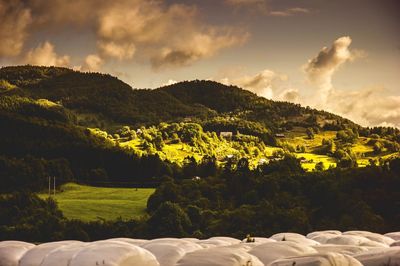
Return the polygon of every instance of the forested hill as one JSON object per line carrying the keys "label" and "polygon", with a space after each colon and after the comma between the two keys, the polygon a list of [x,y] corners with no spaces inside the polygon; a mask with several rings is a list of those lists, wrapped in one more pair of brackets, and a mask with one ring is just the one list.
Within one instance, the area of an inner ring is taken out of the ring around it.
{"label": "forested hill", "polygon": [[330,125],[337,127],[359,127],[348,120],[332,114],[308,108],[304,108],[299,105],[285,102],[277,102],[265,99],[247,91],[234,86],[228,86],[212,81],[191,81],[183,82],[153,90],[147,89],[136,90],[120,80],[109,75],[96,73],[84,73],[65,68],[28,66],[14,66],[0,68],[0,92],[4,95],[18,95],[36,99],[46,99],[59,103],[64,107],[72,110],[85,125],[103,128],[111,124],[127,124],[133,126],[155,124],[162,122],[179,121],[190,118],[199,121],[222,115],[233,115],[241,119],[260,122],[267,127],[274,130],[284,127],[288,128],[298,125],[306,127]]}
{"label": "forested hill", "polygon": [[243,164],[253,169],[288,156],[295,157],[306,171],[319,171],[336,167],[347,168],[384,163],[400,155],[400,131],[393,128],[364,128],[336,115],[290,103],[271,101],[234,86],[227,86],[211,81],[187,81],[156,89],[134,89],[117,78],[105,74],[77,72],[66,68],[22,66],[0,68],[0,179],[3,185],[1,190],[8,191],[21,187],[39,189],[45,187],[48,176],[63,176],[62,182],[80,179],[100,181],[159,182],[162,176],[170,176],[178,179],[210,175],[209,169],[238,168]]}

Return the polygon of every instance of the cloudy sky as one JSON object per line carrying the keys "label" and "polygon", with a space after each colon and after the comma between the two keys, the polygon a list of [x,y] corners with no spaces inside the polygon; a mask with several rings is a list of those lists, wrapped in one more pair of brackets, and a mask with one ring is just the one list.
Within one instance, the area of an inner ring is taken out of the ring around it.
{"label": "cloudy sky", "polygon": [[51,0],[0,0],[0,66],[25,64],[65,66],[84,71],[99,71],[115,75],[135,88],[154,88],[178,81],[196,79],[211,79],[227,84],[239,85],[269,99],[290,101],[338,113],[365,126],[386,125],[400,127],[400,4],[399,0],[171,0]]}

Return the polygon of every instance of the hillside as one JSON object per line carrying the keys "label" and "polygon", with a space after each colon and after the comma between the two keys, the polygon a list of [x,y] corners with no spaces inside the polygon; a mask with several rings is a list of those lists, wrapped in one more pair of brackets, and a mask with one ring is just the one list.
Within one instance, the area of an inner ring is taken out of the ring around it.
{"label": "hillside", "polygon": [[228,164],[234,165],[245,157],[252,169],[272,160],[278,160],[286,154],[292,154],[300,160],[304,168],[310,171],[339,166],[344,167],[362,166],[381,163],[399,155],[399,130],[391,128],[364,128],[336,115],[291,103],[271,101],[234,86],[227,86],[211,81],[188,81],[152,90],[136,90],[113,76],[96,73],[84,73],[65,68],[24,66],[0,68],[1,93],[0,104],[0,124],[2,128],[0,143],[4,177],[11,187],[16,187],[22,182],[14,180],[24,169],[26,179],[32,178],[28,173],[39,167],[38,175],[42,181],[37,187],[43,186],[47,175],[63,175],[66,182],[72,179],[95,179],[117,181],[126,180],[136,182],[153,181],[164,175],[199,175],[196,171],[184,170],[193,164],[206,165],[211,162],[218,167],[224,167]]}
{"label": "hillside", "polygon": [[[186,236],[204,237],[214,235],[244,236],[248,233],[266,236],[279,231],[303,232],[331,228],[382,231],[394,230],[399,225],[398,204],[399,167],[400,131],[393,128],[364,128],[336,115],[290,103],[267,100],[245,90],[208,81],[190,81],[152,90],[136,90],[114,77],[96,73],[81,73],[67,69],[25,66],[0,68],[0,179],[0,212],[5,214],[0,218],[0,238],[27,239],[40,242],[65,238],[87,240],[132,235],[139,237]],[[62,186],[70,182],[127,186],[140,189],[80,187]],[[58,195],[54,199],[47,199],[48,178],[54,176],[57,180]],[[150,197],[151,190],[141,190],[142,186],[156,190]],[[124,220],[143,215],[142,219]]]}
{"label": "hillside", "polygon": [[[227,86],[211,81],[199,81],[183,82],[154,90],[136,90],[118,79],[109,75],[96,73],[83,73],[64,68],[27,66],[16,66],[0,68],[0,80],[8,89],[3,91],[3,95],[16,95],[39,99],[44,98],[60,104],[78,114],[78,119],[91,114],[94,120],[107,121],[111,123],[119,123],[131,125],[150,124],[156,124],[163,121],[178,121],[189,117],[203,120],[209,117],[229,113],[238,114],[242,117],[249,120],[258,121],[275,128],[297,124],[316,126],[318,122],[324,122],[328,121],[338,124],[357,126],[349,121],[335,115],[299,106],[291,103],[271,101],[234,86]],[[81,121],[92,127],[90,121]]]}

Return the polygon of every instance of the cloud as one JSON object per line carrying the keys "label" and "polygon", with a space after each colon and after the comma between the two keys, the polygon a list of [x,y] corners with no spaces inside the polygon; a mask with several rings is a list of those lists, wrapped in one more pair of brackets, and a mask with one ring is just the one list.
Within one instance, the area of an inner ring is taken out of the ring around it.
{"label": "cloud", "polygon": [[311,10],[306,8],[296,7],[292,8],[290,8],[283,10],[279,10],[271,11],[270,10],[269,15],[274,16],[286,17],[291,16],[298,14],[307,14],[311,12]]}
{"label": "cloud", "polygon": [[21,52],[25,41],[28,35],[28,28],[32,21],[30,9],[26,8],[20,1],[16,0],[10,0],[6,1],[0,1],[0,57],[9,57],[18,56]]}
{"label": "cloud", "polygon": [[121,61],[122,60],[132,59],[136,51],[136,46],[132,43],[116,43],[112,41],[108,42],[99,42],[98,46],[101,53],[104,57],[108,57],[115,58]]}
{"label": "cloud", "polygon": [[296,103],[300,102],[300,94],[298,90],[299,89],[295,89],[291,88],[285,90],[278,95],[277,100],[285,101],[290,102]]}
{"label": "cloud", "polygon": [[94,54],[89,54],[85,59],[85,63],[83,67],[82,68],[83,71],[87,71],[94,72],[99,71],[104,63],[104,62],[99,56]]}
{"label": "cloud", "polygon": [[249,90],[255,93],[260,96],[270,99],[274,98],[276,96],[275,93],[279,87],[279,83],[287,80],[287,75],[279,74],[271,70],[266,69],[254,75],[245,75],[238,77],[234,78],[230,78],[226,77],[219,80],[222,83],[228,85],[235,85],[242,88]]}
{"label": "cloud", "polygon": [[54,50],[54,45],[47,41],[44,43],[40,44],[35,48],[28,51],[24,59],[24,63],[33,65],[48,66],[65,66],[63,67],[69,66],[70,61],[70,57],[68,55],[58,56]]}
{"label": "cloud", "polygon": [[194,33],[184,42],[168,47],[164,47],[156,56],[152,57],[151,62],[154,68],[158,69],[163,67],[176,66],[178,67],[192,64],[192,63],[201,59],[211,57],[217,53],[222,49],[244,43],[248,37],[248,33],[225,32],[221,34],[217,31],[212,29],[207,32],[202,32]]}
{"label": "cloud", "polygon": [[197,7],[184,4],[175,4],[167,5],[162,1],[128,0],[117,0],[111,5],[107,5],[100,9],[96,22],[96,32],[98,40],[98,46],[101,56],[122,60],[131,60],[136,52],[140,51],[140,59],[149,59],[153,69],[159,69],[169,67],[180,67],[189,65],[199,60],[216,55],[222,49],[242,44],[247,40],[248,34],[232,27],[222,27],[199,23]]}
{"label": "cloud", "polygon": [[337,39],[330,48],[324,46],[317,56],[310,60],[303,67],[309,81],[313,84],[317,86],[319,90],[318,93],[320,96],[323,104],[326,100],[333,88],[332,79],[333,74],[340,68],[340,66],[349,61],[353,60],[357,57],[359,53],[354,53],[350,51],[349,47],[352,41],[349,36],[345,36]]}
{"label": "cloud", "polygon": [[302,7],[292,7],[281,10],[274,10],[271,5],[267,3],[267,0],[225,0],[225,3],[230,6],[234,7],[236,11],[243,11],[243,9],[249,11],[261,13],[261,14],[271,16],[286,17],[295,15],[300,14],[306,14],[311,13],[310,9]]}
{"label": "cloud", "polygon": [[225,0],[225,3],[228,5],[232,6],[238,11],[242,10],[240,9],[245,9],[259,12],[266,13],[267,13],[268,10],[266,1],[264,0]]}
{"label": "cloud", "polygon": [[136,60],[140,62],[149,62],[155,70],[168,67],[180,67],[192,64],[202,59],[211,57],[216,55],[224,49],[243,44],[250,35],[239,27],[213,25],[201,20],[196,6],[185,3],[170,3],[165,0],[117,0],[113,1],[85,0],[66,1],[62,0],[47,1],[43,0],[11,0],[0,2],[0,21],[2,25],[0,29],[0,36],[2,40],[0,47],[0,56],[19,56],[24,47],[28,30],[33,35],[38,31],[56,31],[73,28],[78,30],[91,31],[95,36],[97,45],[94,51],[106,64],[109,60]]}
{"label": "cloud", "polygon": [[171,79],[169,79],[169,80],[161,85],[161,87],[166,86],[172,85],[178,83],[178,81]]}
{"label": "cloud", "polygon": [[327,110],[343,116],[365,126],[371,126],[388,125],[400,127],[400,96],[393,96],[387,95],[385,90],[382,86],[378,86],[361,89],[346,91],[334,87],[332,80],[337,70],[343,65],[358,58],[366,56],[366,52],[362,50],[350,49],[350,45],[352,41],[350,37],[346,36],[337,39],[330,48],[324,47],[317,56],[310,60],[303,67],[309,81],[317,87],[316,93],[317,97],[313,99],[302,99],[303,101],[312,106]]}
{"label": "cloud", "polygon": [[365,126],[394,126],[400,128],[400,96],[395,96],[385,95],[385,88],[378,86],[355,91],[351,91],[335,90],[330,96],[328,104],[328,108],[337,113]]}

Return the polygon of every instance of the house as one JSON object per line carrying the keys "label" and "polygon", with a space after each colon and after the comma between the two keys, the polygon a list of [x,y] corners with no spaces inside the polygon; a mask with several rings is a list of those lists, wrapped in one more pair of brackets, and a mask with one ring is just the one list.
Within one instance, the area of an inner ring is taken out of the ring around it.
{"label": "house", "polygon": [[231,138],[233,135],[233,133],[231,132],[220,132],[220,137],[229,138]]}
{"label": "house", "polygon": [[282,133],[278,133],[274,135],[276,136],[275,137],[279,138],[283,138],[286,136]]}

